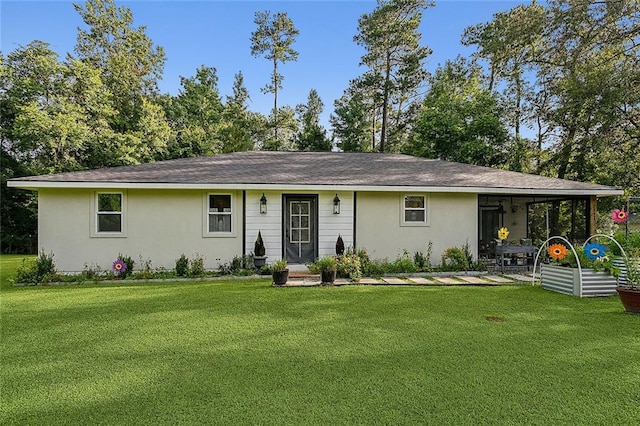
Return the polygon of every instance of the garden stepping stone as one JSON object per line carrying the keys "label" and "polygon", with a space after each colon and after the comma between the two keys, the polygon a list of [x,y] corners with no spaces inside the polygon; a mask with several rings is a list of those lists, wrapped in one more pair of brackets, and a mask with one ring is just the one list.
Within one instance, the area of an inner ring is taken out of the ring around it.
{"label": "garden stepping stone", "polygon": [[433,281],[422,277],[412,277],[408,279],[410,280],[410,281],[417,284],[433,284]]}
{"label": "garden stepping stone", "polygon": [[482,278],[475,276],[456,276],[456,279],[457,278],[468,283],[475,284],[490,284],[490,282]]}
{"label": "garden stepping stone", "polygon": [[514,281],[511,279],[495,275],[488,275],[484,277],[485,279],[493,281],[499,283],[511,283]]}
{"label": "garden stepping stone", "polygon": [[438,282],[444,284],[462,284],[459,280],[449,277],[434,277],[433,279]]}
{"label": "garden stepping stone", "polygon": [[516,281],[525,282],[531,282],[532,280],[532,276],[529,276],[521,274],[507,274],[505,276]]}
{"label": "garden stepping stone", "polygon": [[392,278],[386,277],[382,280],[388,284],[399,285],[404,285],[408,284],[407,281],[404,280],[399,278]]}
{"label": "garden stepping stone", "polygon": [[359,284],[370,285],[374,285],[382,283],[378,280],[373,278],[364,278],[359,281]]}

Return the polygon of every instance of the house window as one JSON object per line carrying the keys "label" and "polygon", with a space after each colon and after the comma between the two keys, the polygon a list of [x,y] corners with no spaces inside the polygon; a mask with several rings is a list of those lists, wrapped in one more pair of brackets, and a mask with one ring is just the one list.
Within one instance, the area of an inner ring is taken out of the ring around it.
{"label": "house window", "polygon": [[123,193],[97,193],[96,200],[96,229],[97,233],[123,233]]}
{"label": "house window", "polygon": [[232,233],[232,202],[231,195],[227,194],[208,194],[208,233]]}
{"label": "house window", "polygon": [[419,225],[423,225],[427,223],[427,203],[426,196],[422,195],[405,195],[403,198],[402,209],[403,219],[403,223],[409,225],[414,224]]}

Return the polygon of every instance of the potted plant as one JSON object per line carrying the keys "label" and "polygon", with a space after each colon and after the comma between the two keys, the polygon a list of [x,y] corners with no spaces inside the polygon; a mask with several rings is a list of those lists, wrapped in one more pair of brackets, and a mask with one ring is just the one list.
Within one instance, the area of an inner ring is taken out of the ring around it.
{"label": "potted plant", "polygon": [[258,269],[264,266],[266,262],[267,256],[265,256],[266,251],[260,231],[259,230],[257,238],[254,245],[254,254],[253,258],[254,266]]}
{"label": "potted plant", "polygon": [[321,274],[321,278],[322,284],[333,284],[336,278],[337,268],[337,262],[334,256],[328,256],[320,258],[316,261],[316,266],[319,270]]}
{"label": "potted plant", "polygon": [[287,267],[287,261],[283,259],[278,261],[274,262],[272,269],[273,285],[283,285],[287,283],[289,271]]}
{"label": "potted plant", "polygon": [[634,256],[625,258],[625,263],[626,275],[624,284],[619,284],[616,288],[626,312],[634,314],[640,314],[640,262],[633,257],[640,257],[640,250],[637,250],[634,254]]}

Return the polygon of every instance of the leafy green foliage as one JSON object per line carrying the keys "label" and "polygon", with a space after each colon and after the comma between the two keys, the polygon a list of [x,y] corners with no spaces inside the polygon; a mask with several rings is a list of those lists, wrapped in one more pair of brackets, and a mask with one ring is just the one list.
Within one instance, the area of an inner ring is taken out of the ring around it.
{"label": "leafy green foliage", "polygon": [[321,271],[332,271],[336,270],[338,262],[334,256],[326,256],[318,259],[314,262],[314,266],[316,270]]}
{"label": "leafy green foliage", "polygon": [[381,108],[381,123],[379,131],[379,152],[385,152],[391,148],[386,146],[390,135],[395,137],[390,141],[399,146],[398,135],[403,134],[393,127],[401,127],[405,121],[407,111],[411,111],[409,100],[415,97],[426,76],[426,72],[423,67],[423,62],[432,51],[420,43],[421,34],[418,30],[422,20],[422,12],[434,3],[424,0],[381,0],[373,12],[361,16],[358,22],[358,33],[353,40],[366,50],[360,61],[371,70],[368,77],[364,79],[374,95],[374,105]]}
{"label": "leafy green foliage", "polygon": [[254,255],[257,256],[265,256],[266,251],[263,240],[261,235],[261,231],[259,231],[254,246]]}
{"label": "leafy green foliage", "polygon": [[456,61],[447,61],[444,66],[439,68],[431,80],[431,89],[425,98],[413,131],[411,140],[404,150],[412,155],[486,166],[499,166],[505,163],[505,152],[508,136],[501,121],[501,110],[496,100],[487,89],[482,87],[479,68],[459,57]]}
{"label": "leafy green foliage", "polygon": [[188,275],[189,271],[189,260],[183,253],[176,261],[175,269],[176,273],[179,277],[184,277]]}
{"label": "leafy green foliage", "polygon": [[273,263],[271,270],[274,272],[281,272],[287,269],[287,261],[283,259],[282,259]]}
{"label": "leafy green foliage", "polygon": [[119,254],[116,259],[117,260],[121,260],[126,265],[126,269],[120,272],[118,276],[119,278],[124,279],[132,275],[134,271],[135,263],[132,257],[127,255]]}
{"label": "leafy green foliage", "polygon": [[37,258],[31,258],[23,259],[21,265],[17,268],[16,275],[16,282],[19,284],[26,284],[35,285],[49,281],[56,273],[53,253],[47,254],[43,249]]}
{"label": "leafy green foliage", "polygon": [[251,35],[251,55],[256,56],[262,55],[268,60],[272,62],[273,68],[270,83],[265,86],[263,93],[274,93],[274,102],[272,111],[273,117],[274,138],[279,144],[280,138],[279,132],[280,126],[280,121],[278,105],[278,92],[282,87],[282,82],[284,78],[278,71],[278,64],[297,60],[298,53],[292,46],[300,32],[295,27],[292,21],[288,16],[286,12],[278,12],[272,15],[268,10],[261,12],[256,12],[254,22],[258,27]]}

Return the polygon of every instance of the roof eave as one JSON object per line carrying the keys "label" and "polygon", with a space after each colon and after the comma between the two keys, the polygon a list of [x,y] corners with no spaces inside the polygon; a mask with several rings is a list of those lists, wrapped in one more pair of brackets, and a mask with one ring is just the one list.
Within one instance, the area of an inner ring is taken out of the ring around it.
{"label": "roof eave", "polygon": [[238,190],[271,190],[294,191],[298,190],[315,191],[331,190],[373,192],[410,192],[496,194],[533,195],[581,196],[590,195],[601,197],[612,196],[620,196],[624,194],[623,190],[612,188],[578,189],[530,188],[487,187],[477,186],[472,187],[399,185],[395,186],[378,185],[330,184],[300,184],[246,183],[160,183],[138,182],[60,182],[25,180],[10,180],[6,183],[11,187],[33,190],[44,189],[96,189],[100,188],[119,189],[183,189],[208,190],[215,189]]}

